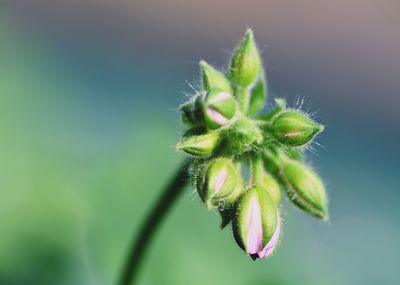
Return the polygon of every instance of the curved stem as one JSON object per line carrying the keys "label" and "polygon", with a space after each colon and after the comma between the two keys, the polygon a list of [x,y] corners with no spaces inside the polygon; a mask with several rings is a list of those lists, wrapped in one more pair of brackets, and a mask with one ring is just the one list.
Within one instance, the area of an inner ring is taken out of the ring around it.
{"label": "curved stem", "polygon": [[139,270],[139,268],[142,262],[146,252],[157,229],[166,215],[168,211],[177,199],[184,188],[188,181],[187,176],[187,170],[188,160],[184,160],[175,175],[167,186],[157,202],[151,210],[147,218],[144,222],[140,230],[138,235],[134,241],[119,282],[118,285],[131,285],[137,277]]}

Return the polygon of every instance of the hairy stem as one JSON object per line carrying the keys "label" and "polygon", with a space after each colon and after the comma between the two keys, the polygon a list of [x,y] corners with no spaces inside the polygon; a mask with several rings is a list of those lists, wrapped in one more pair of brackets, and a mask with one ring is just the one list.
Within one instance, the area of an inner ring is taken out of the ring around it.
{"label": "hairy stem", "polygon": [[243,114],[247,114],[249,108],[250,98],[250,89],[248,88],[237,86],[235,90],[235,95],[239,102],[240,110]]}
{"label": "hairy stem", "polygon": [[139,231],[138,236],[134,239],[130,253],[127,260],[118,284],[121,285],[128,285],[133,284],[137,277],[141,263],[142,263],[147,250],[157,230],[168,211],[177,199],[188,182],[187,171],[188,160],[184,160],[176,173],[167,186],[150,212]]}

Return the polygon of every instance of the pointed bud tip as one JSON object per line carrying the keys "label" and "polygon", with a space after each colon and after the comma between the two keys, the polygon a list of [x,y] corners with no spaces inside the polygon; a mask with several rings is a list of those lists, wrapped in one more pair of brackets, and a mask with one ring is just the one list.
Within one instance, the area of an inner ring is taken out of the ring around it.
{"label": "pointed bud tip", "polygon": [[320,124],[318,124],[316,128],[318,132],[323,132],[325,128],[326,127]]}
{"label": "pointed bud tip", "polygon": [[205,60],[201,60],[199,61],[199,65],[201,68],[205,68],[209,66],[207,62]]}
{"label": "pointed bud tip", "polygon": [[329,222],[330,218],[330,216],[328,212],[327,212],[323,213],[323,215],[321,216],[321,220],[324,222]]}
{"label": "pointed bud tip", "polygon": [[246,30],[245,37],[245,38],[250,40],[254,38],[254,34],[251,28],[249,28]]}
{"label": "pointed bud tip", "polygon": [[182,150],[182,145],[179,141],[175,146],[175,150],[178,152]]}

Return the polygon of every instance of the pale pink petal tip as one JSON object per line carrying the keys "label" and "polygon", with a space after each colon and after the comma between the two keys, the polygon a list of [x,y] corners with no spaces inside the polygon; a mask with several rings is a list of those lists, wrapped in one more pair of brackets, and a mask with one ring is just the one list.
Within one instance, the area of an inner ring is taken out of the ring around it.
{"label": "pale pink petal tip", "polygon": [[228,121],[228,119],[226,118],[221,114],[217,111],[211,108],[207,108],[206,111],[207,115],[214,120],[217,124],[222,125],[226,124]]}
{"label": "pale pink petal tip", "polygon": [[263,258],[267,258],[273,251],[279,240],[280,230],[280,222],[278,222],[274,233],[272,237],[265,247],[260,251],[254,254],[250,254],[250,256],[253,260],[253,261],[259,258],[261,259]]}
{"label": "pale pink petal tip", "polygon": [[247,246],[247,252],[250,254],[255,254],[259,251],[261,246],[262,246],[263,234],[260,209],[258,202],[257,196],[255,196],[250,200],[249,210],[247,216],[247,223],[248,227],[247,240],[246,244]]}

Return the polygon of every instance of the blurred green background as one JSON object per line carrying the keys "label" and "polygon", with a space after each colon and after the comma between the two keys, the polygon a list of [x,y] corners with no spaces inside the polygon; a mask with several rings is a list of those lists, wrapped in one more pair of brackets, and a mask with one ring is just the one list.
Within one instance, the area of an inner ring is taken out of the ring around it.
{"label": "blurred green background", "polygon": [[297,98],[305,98],[304,110],[318,111],[317,118],[328,127],[309,157],[327,183],[331,204],[331,223],[322,225],[285,202],[283,243],[272,259],[254,262],[244,255],[234,242],[229,229],[219,231],[219,217],[205,210],[189,187],[162,226],[146,259],[139,284],[186,284],[275,285],[400,284],[399,174],[400,106],[400,5],[398,1],[210,1],[178,1],[13,0],[0,2],[0,284],[10,285],[41,284],[115,284],[134,235],[157,196],[183,157],[173,150],[182,130],[177,107],[191,91],[189,83],[197,86],[200,81],[197,63],[202,58],[220,67],[225,67],[232,49],[239,41],[247,26],[252,27],[264,58],[272,96],[283,96],[295,107]]}

